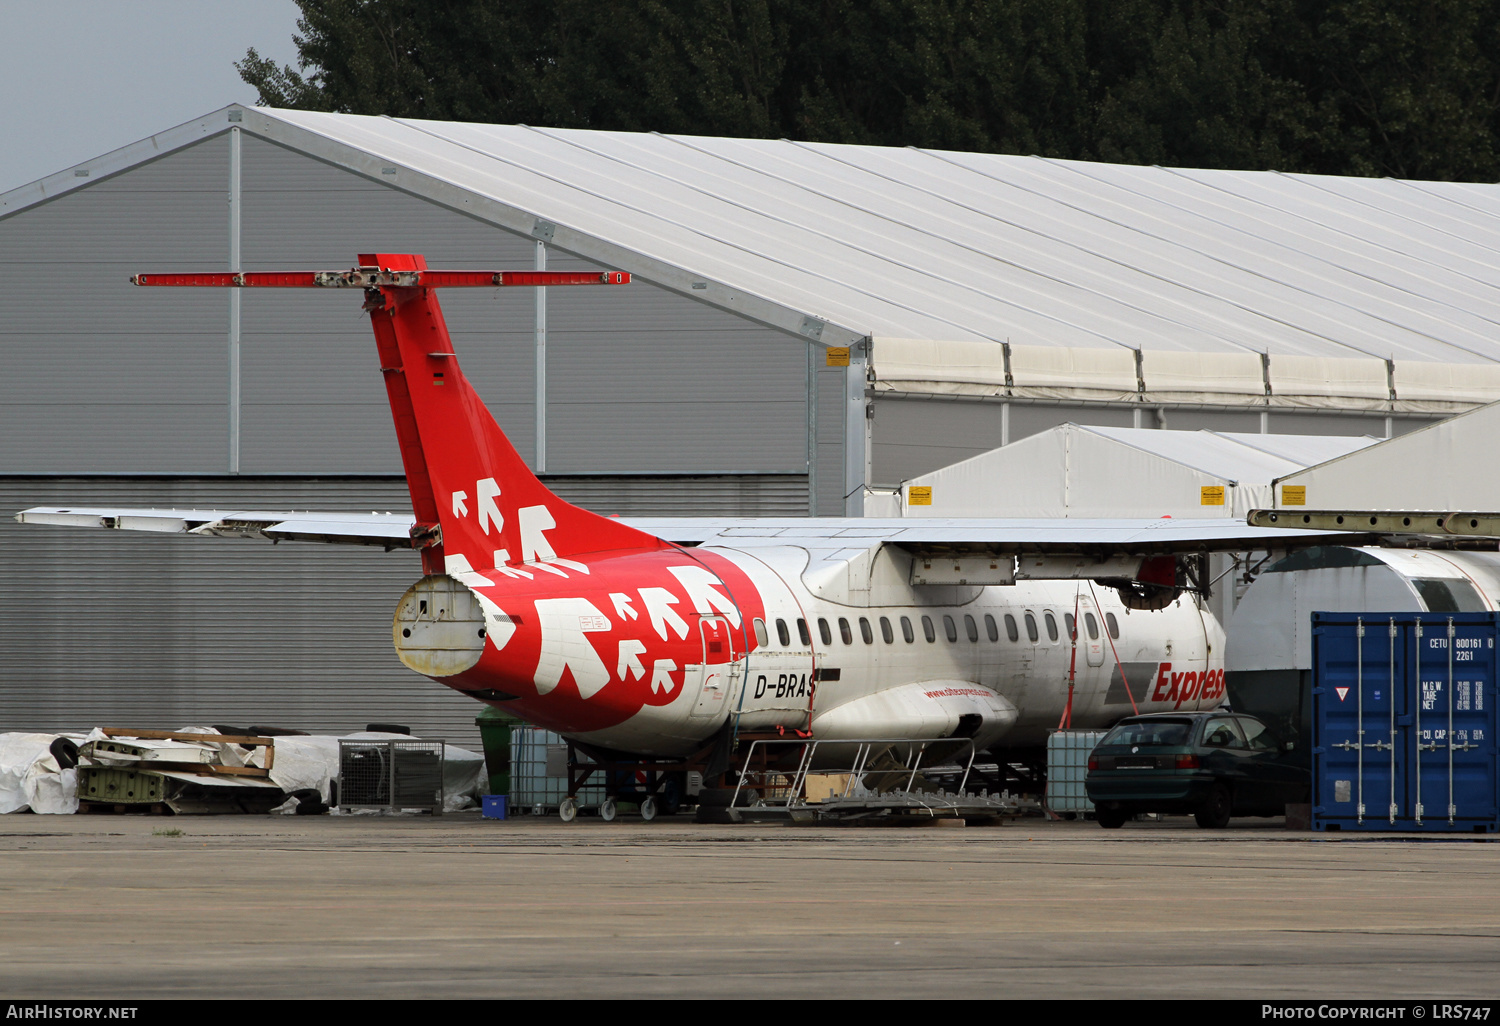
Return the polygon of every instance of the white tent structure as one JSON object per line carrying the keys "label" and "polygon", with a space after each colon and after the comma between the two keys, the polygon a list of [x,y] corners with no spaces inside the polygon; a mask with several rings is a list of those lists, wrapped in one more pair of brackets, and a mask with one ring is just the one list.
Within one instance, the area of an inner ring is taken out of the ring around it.
{"label": "white tent structure", "polygon": [[1272,481],[1314,464],[1362,450],[1376,442],[1372,437],[1255,434],[1100,427],[1068,423],[902,483],[899,515],[910,517],[1022,517],[1219,516],[1242,519],[1251,508],[1270,506]]}
{"label": "white tent structure", "polygon": [[1496,403],[1316,465],[1277,475],[1275,497],[1278,508],[1459,510],[1500,510],[1500,460],[1496,454],[1496,440],[1500,435],[1500,403]]}

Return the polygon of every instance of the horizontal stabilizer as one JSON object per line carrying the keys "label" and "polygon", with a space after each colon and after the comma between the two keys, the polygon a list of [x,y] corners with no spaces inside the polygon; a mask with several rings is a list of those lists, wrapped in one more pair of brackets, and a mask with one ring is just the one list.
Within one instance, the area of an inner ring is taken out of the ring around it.
{"label": "horizontal stabilizer", "polygon": [[166,533],[180,533],[219,537],[371,545],[391,549],[411,547],[410,532],[415,520],[410,514],[325,512],[146,509],[110,507],[37,507],[17,513],[15,519],[22,523]]}
{"label": "horizontal stabilizer", "polygon": [[347,271],[236,272],[178,272],[137,274],[130,278],[131,283],[140,286],[203,287],[339,288],[414,287],[547,287],[608,284],[630,284],[629,272],[609,271],[582,272],[406,269],[394,269],[378,266],[363,266]]}

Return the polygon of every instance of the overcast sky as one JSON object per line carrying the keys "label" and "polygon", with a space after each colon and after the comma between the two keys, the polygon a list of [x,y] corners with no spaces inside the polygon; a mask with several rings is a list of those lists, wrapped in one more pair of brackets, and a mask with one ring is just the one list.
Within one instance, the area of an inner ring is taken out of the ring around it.
{"label": "overcast sky", "polygon": [[1,193],[235,102],[254,103],[257,91],[241,81],[233,65],[250,46],[281,64],[296,64],[293,40],[299,10],[290,0],[0,0],[0,175]]}

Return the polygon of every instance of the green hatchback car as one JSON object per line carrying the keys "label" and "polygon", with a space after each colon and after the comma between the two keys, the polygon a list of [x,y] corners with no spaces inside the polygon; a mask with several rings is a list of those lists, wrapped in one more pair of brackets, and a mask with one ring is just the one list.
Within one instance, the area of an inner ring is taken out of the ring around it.
{"label": "green hatchback car", "polygon": [[1223,828],[1233,816],[1273,816],[1285,814],[1286,804],[1309,801],[1311,773],[1292,752],[1293,746],[1278,739],[1263,722],[1251,716],[1221,711],[1189,713],[1158,713],[1128,717],[1111,730],[1091,752],[1084,786],[1102,828],[1117,828],[1137,813],[1191,814],[1203,828]]}

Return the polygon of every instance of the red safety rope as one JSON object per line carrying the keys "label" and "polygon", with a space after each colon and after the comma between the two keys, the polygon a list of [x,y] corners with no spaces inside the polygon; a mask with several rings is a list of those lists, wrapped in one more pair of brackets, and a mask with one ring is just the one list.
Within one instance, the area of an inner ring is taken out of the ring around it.
{"label": "red safety rope", "polygon": [[1079,592],[1075,587],[1075,609],[1072,623],[1070,664],[1068,682],[1068,695],[1065,708],[1058,726],[1058,730],[1071,729],[1071,714],[1075,685],[1077,640],[1078,634]]}

